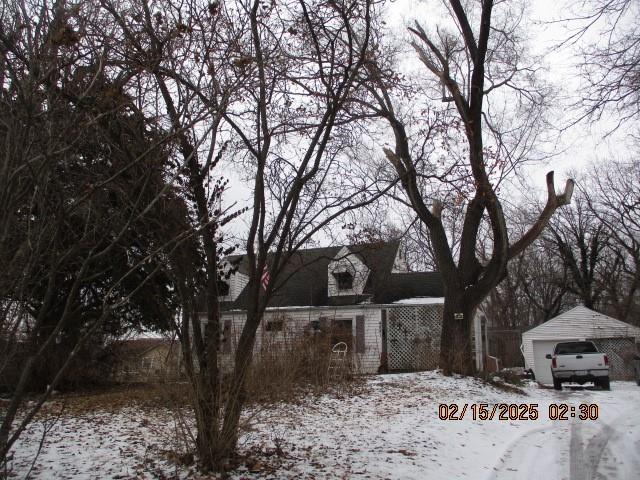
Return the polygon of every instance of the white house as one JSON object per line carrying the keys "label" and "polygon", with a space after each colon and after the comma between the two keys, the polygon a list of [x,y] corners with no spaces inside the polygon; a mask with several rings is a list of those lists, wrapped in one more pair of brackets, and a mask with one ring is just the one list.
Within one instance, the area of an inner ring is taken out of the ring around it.
{"label": "white house", "polygon": [[[336,340],[344,340],[350,347],[353,363],[360,373],[376,373],[380,371],[410,371],[436,369],[438,362],[444,298],[441,275],[436,272],[409,272],[401,255],[398,241],[371,244],[308,249],[296,253],[282,276],[282,284],[273,286],[275,290],[257,336],[255,349],[286,342],[297,336],[312,335],[324,331],[331,331]],[[235,345],[245,321],[247,270],[242,257],[232,257],[229,262],[240,262],[238,270],[229,280],[221,298],[224,343],[222,349],[225,363],[230,362]],[[483,357],[479,318],[473,330],[477,366],[481,369]]]}
{"label": "white house", "polygon": [[552,352],[558,342],[592,340],[600,351],[608,355],[611,365],[611,379],[627,379],[632,377],[633,373],[630,358],[636,350],[636,342],[640,342],[640,328],[631,325],[582,306],[578,306],[522,334],[522,350],[525,361],[525,366],[533,370],[538,381],[544,384],[552,384],[550,366],[551,360],[544,357]]}

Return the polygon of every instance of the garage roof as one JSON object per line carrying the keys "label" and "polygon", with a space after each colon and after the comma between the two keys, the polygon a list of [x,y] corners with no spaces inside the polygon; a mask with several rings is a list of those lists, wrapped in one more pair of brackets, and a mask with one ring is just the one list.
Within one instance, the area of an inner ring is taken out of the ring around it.
{"label": "garage roof", "polygon": [[597,338],[632,337],[640,338],[640,328],[639,328],[580,305],[522,334],[523,340],[578,338],[592,339]]}

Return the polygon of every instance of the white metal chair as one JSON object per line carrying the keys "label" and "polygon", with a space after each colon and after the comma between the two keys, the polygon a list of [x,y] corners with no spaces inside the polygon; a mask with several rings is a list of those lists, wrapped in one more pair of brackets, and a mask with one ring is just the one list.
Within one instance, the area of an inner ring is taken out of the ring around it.
{"label": "white metal chair", "polygon": [[343,378],[347,368],[347,357],[348,347],[345,342],[339,342],[332,347],[327,374],[329,381],[338,381]]}

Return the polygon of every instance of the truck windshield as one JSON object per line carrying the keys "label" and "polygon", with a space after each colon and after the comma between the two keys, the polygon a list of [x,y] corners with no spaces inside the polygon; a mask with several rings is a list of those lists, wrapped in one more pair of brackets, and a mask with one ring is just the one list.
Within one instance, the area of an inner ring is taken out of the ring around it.
{"label": "truck windshield", "polygon": [[598,353],[595,345],[591,342],[572,342],[568,343],[562,343],[557,345],[555,351],[556,355],[565,355],[587,353]]}

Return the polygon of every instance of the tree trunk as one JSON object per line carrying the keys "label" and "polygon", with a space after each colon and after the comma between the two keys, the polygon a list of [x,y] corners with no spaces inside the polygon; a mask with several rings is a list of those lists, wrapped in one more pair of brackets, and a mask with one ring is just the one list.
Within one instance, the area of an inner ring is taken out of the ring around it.
{"label": "tree trunk", "polygon": [[[192,323],[191,336],[188,327],[183,335],[183,352],[185,363],[188,363],[187,371],[192,385],[194,397],[193,402],[197,430],[196,447],[201,468],[205,471],[220,471],[224,456],[220,452],[221,448],[220,429],[220,386],[221,380],[218,365],[219,331],[220,313],[216,303],[213,308],[209,308],[203,336],[200,331],[200,317],[188,308],[184,308],[189,318],[184,320]],[[211,301],[209,292],[206,300]],[[194,352],[190,351],[193,346]],[[196,357],[192,356],[195,351]]]}
{"label": "tree trunk", "polygon": [[463,302],[463,295],[459,292],[447,293],[445,299],[440,351],[440,365],[444,374],[449,375],[456,373],[464,375],[472,375],[475,371],[475,362],[472,354],[471,335],[475,308]]}
{"label": "tree trunk", "polygon": [[[220,470],[222,459],[219,453],[219,430],[217,427],[217,421],[218,415],[217,406],[213,405],[212,397],[214,397],[213,392],[209,390],[196,395],[195,403],[197,431],[196,446],[199,458],[200,465],[204,471],[215,471]],[[209,389],[209,382],[201,382],[199,383]]]}
{"label": "tree trunk", "polygon": [[227,449],[226,456],[230,456],[235,450],[238,441],[239,425],[242,409],[247,399],[246,382],[253,359],[253,349],[255,342],[256,332],[262,317],[262,313],[255,312],[248,314],[245,326],[239,339],[235,355],[235,368],[226,405],[224,421],[222,433],[224,448]]}

